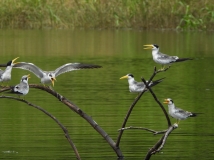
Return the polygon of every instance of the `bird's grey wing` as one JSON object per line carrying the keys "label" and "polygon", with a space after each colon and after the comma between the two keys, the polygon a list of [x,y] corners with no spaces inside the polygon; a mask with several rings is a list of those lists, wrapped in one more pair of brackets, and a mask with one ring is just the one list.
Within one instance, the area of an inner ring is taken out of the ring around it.
{"label": "bird's grey wing", "polygon": [[55,77],[59,76],[59,75],[64,73],[67,72],[75,70],[84,69],[90,69],[97,68],[101,68],[101,66],[97,65],[88,64],[76,63],[68,63],[66,64],[62,66],[61,66],[54,71]]}
{"label": "bird's grey wing", "polygon": [[43,71],[38,67],[32,63],[22,62],[20,62],[18,63],[13,66],[14,68],[18,68],[22,69],[27,70],[35,74],[38,78],[42,78],[43,76]]}
{"label": "bird's grey wing", "polygon": [[176,107],[176,109],[175,113],[179,113],[181,115],[186,116],[190,116],[191,113],[182,109]]}
{"label": "bird's grey wing", "polygon": [[145,84],[142,82],[136,82],[136,84],[137,86],[143,88],[141,87],[145,87]]}
{"label": "bird's grey wing", "polygon": [[160,52],[159,53],[158,59],[162,60],[169,59],[172,61],[175,61],[179,58],[176,56],[171,56],[164,54]]}
{"label": "bird's grey wing", "polygon": [[145,88],[146,87],[144,83],[142,82],[135,82],[136,87],[137,85],[136,89],[139,91],[143,91]]}

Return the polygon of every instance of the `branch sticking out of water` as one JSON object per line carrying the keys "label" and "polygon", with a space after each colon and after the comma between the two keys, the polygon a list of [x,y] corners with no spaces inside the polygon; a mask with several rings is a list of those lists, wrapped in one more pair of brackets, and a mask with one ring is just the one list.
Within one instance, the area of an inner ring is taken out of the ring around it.
{"label": "branch sticking out of water", "polygon": [[164,146],[169,135],[174,129],[178,128],[178,126],[175,122],[175,124],[171,125],[167,130],[163,136],[161,138],[148,152],[145,158],[145,160],[149,160],[153,153],[154,154],[158,152],[160,152],[161,148],[162,150]]}
{"label": "branch sticking out of water", "polygon": [[[140,93],[134,101],[129,108],[129,109],[124,119],[124,121],[121,128],[125,128],[126,124],[131,113],[134,107],[141,97],[147,90],[144,90],[144,91]],[[144,82],[146,85],[147,87],[156,75],[157,74],[161,72],[167,71],[170,67],[169,65],[167,69],[166,67],[164,70],[159,70],[157,71],[155,66],[154,69],[154,70],[152,75],[148,81],[149,82]],[[116,146],[119,147],[120,141],[124,130],[120,130],[119,134],[117,139]]]}
{"label": "branch sticking out of water", "polygon": [[[112,148],[115,152],[119,158],[123,158],[123,155],[119,147],[116,146],[114,141],[113,140],[98,124],[93,120],[91,116],[88,115],[76,105],[70,101],[66,98],[55,91],[48,87],[43,86],[41,85],[33,84],[29,84],[29,87],[32,88],[39,89],[47,92],[55,97],[62,103],[66,105],[70,109],[79,115],[83,118],[99,133],[106,141]],[[0,93],[5,91],[10,90],[10,87],[7,87],[0,90]]]}
{"label": "branch sticking out of water", "polygon": [[33,88],[43,90],[49,93],[54,96],[61,102],[67,106],[73,111],[79,115],[83,118],[99,133],[106,141],[112,148],[115,152],[119,158],[123,157],[123,155],[120,149],[121,148],[116,147],[115,143],[111,137],[94,121],[91,116],[88,115],[81,109],[76,105],[70,101],[66,98],[55,91],[47,87],[46,87],[39,85],[33,84],[29,84],[30,88]]}
{"label": "branch sticking out of water", "polygon": [[150,92],[157,103],[158,103],[162,110],[163,111],[168,123],[168,127],[171,126],[171,122],[167,113],[167,112],[163,106],[157,98],[153,91],[152,90],[149,86],[148,84],[150,83],[146,83],[145,79],[143,78],[142,77],[142,81],[145,83],[146,87]]}
{"label": "branch sticking out of water", "polygon": [[[76,158],[79,160],[81,159],[77,149],[70,137],[68,131],[58,119],[48,112],[42,108],[27,101],[23,99],[18,98],[10,96],[0,96],[0,98],[5,98],[19,101],[25,103],[30,106],[35,108],[41,111],[45,114],[51,118],[58,124],[65,134],[65,136],[67,139],[69,143],[73,149],[76,155]],[[8,87],[7,90],[9,89]]]}

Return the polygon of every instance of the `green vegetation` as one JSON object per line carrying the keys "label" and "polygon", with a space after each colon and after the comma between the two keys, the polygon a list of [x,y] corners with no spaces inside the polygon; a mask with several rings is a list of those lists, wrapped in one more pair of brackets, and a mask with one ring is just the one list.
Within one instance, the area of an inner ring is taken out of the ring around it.
{"label": "green vegetation", "polygon": [[48,27],[55,28],[73,28],[77,27],[90,28],[124,28],[163,29],[199,30],[213,30],[214,22],[214,0],[145,0],[18,0],[1,0],[0,13],[0,28],[44,28]]}

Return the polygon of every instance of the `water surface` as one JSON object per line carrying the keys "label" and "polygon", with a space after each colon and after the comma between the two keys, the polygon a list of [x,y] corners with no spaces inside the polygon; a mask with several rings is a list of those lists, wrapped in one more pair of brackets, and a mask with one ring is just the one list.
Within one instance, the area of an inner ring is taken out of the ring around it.
{"label": "water surface", "polygon": [[[118,80],[122,76],[132,72],[138,82],[142,76],[147,80],[152,74],[154,66],[161,68],[152,59],[151,51],[142,49],[144,44],[156,43],[160,46],[160,50],[164,53],[181,57],[191,57],[195,60],[175,64],[166,72],[158,74],[154,79],[166,77],[164,81],[152,89],[161,102],[166,98],[172,98],[177,106],[187,110],[199,113],[204,113],[195,118],[190,118],[180,123],[179,128],[172,132],[160,154],[153,155],[151,159],[213,159],[214,154],[213,141],[213,111],[214,79],[213,75],[214,51],[214,34],[210,32],[187,32],[179,33],[171,31],[150,31],[126,30],[0,30],[1,64],[16,57],[20,57],[19,61],[31,62],[46,70],[53,70],[66,63],[73,62],[89,63],[104,66],[100,69],[74,71],[60,75],[57,79],[54,89],[74,103],[90,116],[116,141],[118,130],[121,126],[130,105],[137,95],[129,93],[127,80]],[[62,131],[56,123],[41,112],[20,102],[0,98],[1,103],[0,122],[0,159],[76,159],[74,154]],[[31,89],[25,99],[43,108],[52,114],[68,129],[69,133],[79,152],[82,159],[117,159],[116,155],[101,136],[83,119],[53,97],[45,92],[34,89]],[[162,130],[167,128],[167,122],[161,110],[150,94],[146,93],[136,105],[128,121],[127,126],[147,127],[156,130]],[[147,152],[159,139],[160,135],[154,136],[150,133],[140,130],[126,130],[121,140],[120,147],[126,159],[143,159]],[[18,69],[13,69],[10,85],[19,83],[21,76],[30,72]],[[37,77],[31,74],[30,83],[41,83]],[[171,119],[174,124],[176,119]]]}

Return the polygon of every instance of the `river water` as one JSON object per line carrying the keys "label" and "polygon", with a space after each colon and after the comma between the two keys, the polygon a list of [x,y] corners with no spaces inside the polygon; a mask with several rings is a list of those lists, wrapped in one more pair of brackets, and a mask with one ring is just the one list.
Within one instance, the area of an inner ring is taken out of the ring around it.
{"label": "river water", "polygon": [[[177,106],[186,110],[198,113],[204,113],[196,117],[181,121],[178,128],[171,133],[162,151],[151,158],[154,159],[213,159],[214,153],[214,138],[213,134],[214,104],[213,100],[214,94],[214,44],[214,32],[188,32],[127,30],[122,30],[0,30],[0,46],[1,58],[0,63],[5,63],[12,59],[19,57],[18,61],[30,62],[35,64],[44,70],[53,70],[66,63],[78,62],[101,65],[101,69],[79,70],[60,75],[53,89],[67,98],[89,115],[107,132],[115,142],[119,132],[117,131],[121,126],[129,107],[137,95],[129,92],[127,80],[118,80],[128,73],[132,73],[137,81],[141,81],[141,76],[148,80],[152,74],[154,66],[161,67],[152,60],[151,50],[144,50],[142,45],[155,43],[160,46],[160,51],[167,54],[194,58],[194,60],[173,64],[169,70],[158,74],[153,80],[165,77],[164,81],[153,88],[156,95],[161,102],[166,98],[172,98]],[[75,154],[64,136],[63,132],[55,122],[38,110],[18,101],[6,99],[0,99],[1,110],[0,115],[0,159],[50,159],[60,160],[75,159]],[[83,119],[78,115],[70,110],[55,98],[46,92],[30,88],[29,94],[24,98],[28,101],[43,108],[54,116],[67,128],[72,139],[77,148],[82,159],[117,159],[116,154],[100,135]],[[163,130],[167,128],[167,123],[162,111],[149,92],[144,94],[133,110],[126,126],[144,127],[156,130]],[[161,135],[154,135],[146,131],[140,130],[125,130],[121,140],[120,148],[126,160],[143,159],[148,151],[159,139]],[[12,72],[12,79],[8,84],[13,85],[18,84],[22,75],[31,74],[30,83],[39,84],[40,80],[30,72],[14,68]],[[172,123],[177,121],[170,116]],[[168,109],[167,105],[163,106]]]}

